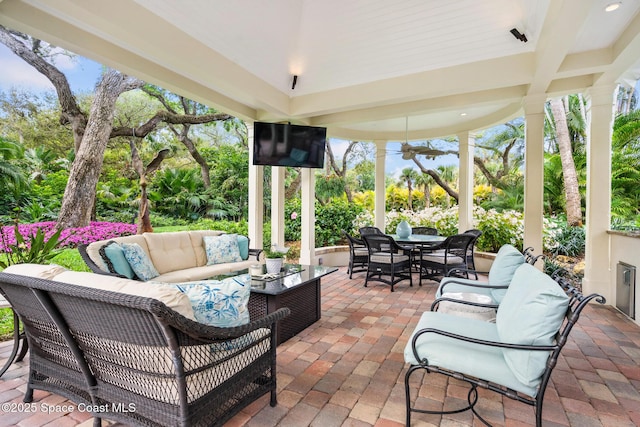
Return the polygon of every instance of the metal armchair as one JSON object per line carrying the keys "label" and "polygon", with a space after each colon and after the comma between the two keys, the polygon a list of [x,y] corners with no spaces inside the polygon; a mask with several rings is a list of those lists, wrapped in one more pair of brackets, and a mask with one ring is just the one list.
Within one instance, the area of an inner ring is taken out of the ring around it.
{"label": "metal armchair", "polygon": [[[595,294],[584,296],[568,282],[562,279],[553,279],[528,264],[524,263],[518,269],[497,314],[496,323],[450,315],[432,311],[423,313],[404,351],[405,361],[410,365],[405,377],[406,425],[410,427],[412,414],[451,414],[471,410],[475,416],[486,425],[490,425],[475,408],[479,399],[478,386],[534,407],[536,426],[542,427],[542,414],[545,391],[562,349],[582,310],[592,299],[603,305],[606,301],[601,295]],[[441,374],[468,383],[467,404],[461,408],[445,404],[442,410],[429,410],[417,406],[415,390],[424,387],[422,383],[431,379],[433,375],[413,375],[421,372]]]}

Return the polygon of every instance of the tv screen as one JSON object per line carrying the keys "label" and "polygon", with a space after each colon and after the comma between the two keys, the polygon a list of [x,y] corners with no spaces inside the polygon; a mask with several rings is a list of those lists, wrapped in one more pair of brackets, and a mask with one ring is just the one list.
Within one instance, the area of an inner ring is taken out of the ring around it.
{"label": "tv screen", "polygon": [[326,140],[326,128],[300,125],[254,122],[254,148],[253,165],[260,165],[283,166],[314,168],[323,168]]}

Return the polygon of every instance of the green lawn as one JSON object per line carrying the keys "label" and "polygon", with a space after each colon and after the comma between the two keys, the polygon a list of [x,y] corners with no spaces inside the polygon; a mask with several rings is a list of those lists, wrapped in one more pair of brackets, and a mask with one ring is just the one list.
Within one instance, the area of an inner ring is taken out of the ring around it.
{"label": "green lawn", "polygon": [[[70,270],[79,271],[85,271],[89,272],[90,270],[83,261],[78,250],[74,248],[75,249],[66,249],[52,260],[52,263],[60,265]],[[5,309],[0,309],[0,341],[11,339],[13,331],[13,317],[11,309],[7,308]]]}
{"label": "green lawn", "polygon": [[13,331],[13,316],[11,308],[5,308],[0,310],[0,341],[3,341],[11,339]]}

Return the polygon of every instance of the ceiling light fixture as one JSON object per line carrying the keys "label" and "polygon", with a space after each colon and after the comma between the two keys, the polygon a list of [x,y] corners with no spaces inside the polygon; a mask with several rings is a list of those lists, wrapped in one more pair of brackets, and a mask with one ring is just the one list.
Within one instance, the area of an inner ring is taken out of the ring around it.
{"label": "ceiling light fixture", "polygon": [[467,113],[465,112],[461,113],[460,114],[461,117],[467,116]]}
{"label": "ceiling light fixture", "polygon": [[521,41],[526,43],[528,40],[525,34],[524,33],[520,33],[516,28],[512,28],[510,31],[511,34],[517,39]]}
{"label": "ceiling light fixture", "polygon": [[293,75],[292,85],[291,89],[294,90],[296,86],[298,78],[298,76],[297,75]]}
{"label": "ceiling light fixture", "polygon": [[616,2],[608,4],[605,8],[606,13],[607,12],[611,12],[616,10],[621,6],[621,2]]}

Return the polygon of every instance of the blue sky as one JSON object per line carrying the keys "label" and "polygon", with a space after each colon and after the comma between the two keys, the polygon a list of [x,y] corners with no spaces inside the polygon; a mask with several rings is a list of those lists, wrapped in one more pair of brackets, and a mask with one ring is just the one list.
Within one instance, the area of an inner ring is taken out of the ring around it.
{"label": "blue sky", "polygon": [[[16,88],[37,91],[54,91],[53,85],[41,74],[13,53],[4,45],[0,43],[0,90],[6,91],[14,87]],[[74,92],[83,92],[93,90],[96,82],[101,72],[102,66],[94,61],[78,56],[71,58],[64,56],[58,56],[56,64],[61,71],[66,75]]]}
{"label": "blue sky", "polygon": [[[0,91],[7,91],[14,88],[39,92],[54,91],[53,85],[41,74],[13,53],[4,45],[0,43]],[[72,89],[75,93],[92,91],[102,71],[102,65],[81,56],[71,58],[64,56],[59,56],[56,61],[56,65],[67,77]],[[403,160],[400,151],[400,143],[392,142],[387,145],[386,174],[397,178],[404,168],[411,167],[417,170],[417,166],[410,160]],[[422,164],[429,168],[435,168],[439,165],[459,164],[456,156],[450,155],[434,160],[423,160]],[[336,156],[342,157],[349,142],[340,140],[332,140],[332,147]]]}

